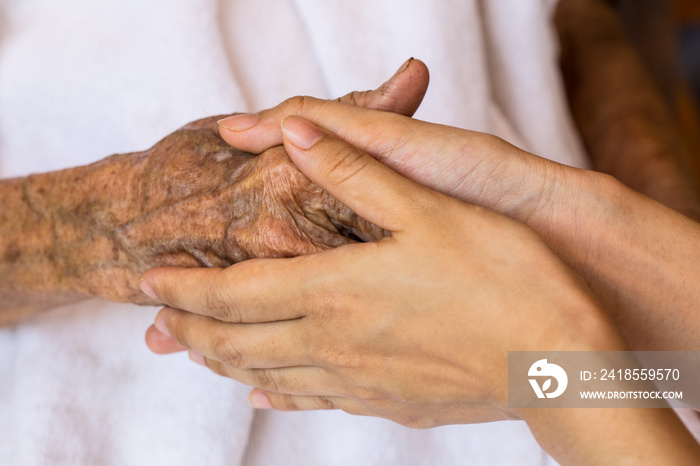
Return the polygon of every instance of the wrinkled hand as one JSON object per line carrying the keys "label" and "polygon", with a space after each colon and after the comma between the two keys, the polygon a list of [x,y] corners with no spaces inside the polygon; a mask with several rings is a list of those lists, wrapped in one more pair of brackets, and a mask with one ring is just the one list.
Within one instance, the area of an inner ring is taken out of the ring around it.
{"label": "wrinkled hand", "polygon": [[521,414],[507,410],[507,355],[509,350],[576,350],[625,348],[620,337],[580,282],[531,230],[519,222],[440,194],[404,178],[365,153],[295,116],[284,119],[284,144],[295,164],[310,178],[363,217],[391,233],[377,242],[352,244],[329,251],[288,259],[256,259],[224,269],[155,269],[144,275],[143,289],[169,306],[159,314],[155,328],[148,329],[147,341],[152,350],[162,353],[190,347],[192,357],[217,373],[259,388],[250,396],[254,406],[293,410],[338,408],[351,413],[384,417],[415,428],[517,417]]}
{"label": "wrinkled hand", "polygon": [[[52,178],[37,176],[30,180],[30,191],[36,199],[35,205],[55,219],[54,229],[60,240],[60,252],[55,256],[66,289],[114,301],[154,303],[138,289],[139,277],[148,269],[161,266],[204,267],[224,267],[253,257],[286,257],[310,253],[360,240],[374,240],[382,237],[385,232],[359,217],[298,171],[281,146],[268,148],[255,156],[230,147],[220,136],[216,121],[223,117],[211,117],[188,124],[165,138],[145,152],[115,155],[89,166],[59,172]],[[412,115],[419,105],[427,87],[428,74],[424,64],[410,59],[394,77],[375,91],[353,92],[338,101]],[[54,195],[46,192],[56,185],[74,187],[68,194]]]}

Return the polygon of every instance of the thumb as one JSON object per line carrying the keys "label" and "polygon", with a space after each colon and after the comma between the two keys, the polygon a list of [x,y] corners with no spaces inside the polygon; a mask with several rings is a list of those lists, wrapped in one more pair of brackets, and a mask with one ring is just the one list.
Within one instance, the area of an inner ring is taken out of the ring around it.
{"label": "thumb", "polygon": [[[229,145],[251,153],[258,154],[269,148],[282,143],[280,123],[288,115],[304,113],[304,117],[311,118],[318,111],[325,101],[309,98],[297,97],[289,99],[275,107],[256,114],[239,114],[218,121],[220,135]],[[409,116],[413,115],[422,102],[429,83],[429,70],[421,60],[411,58],[387,81],[377,89],[363,92],[355,91],[335,100],[337,102],[370,109],[386,111]]]}
{"label": "thumb", "polygon": [[355,91],[335,100],[339,102],[356,106],[395,113],[410,117],[414,114],[422,102],[427,90],[429,82],[429,70],[423,62],[414,58],[410,58],[398,69],[394,75],[377,89],[359,92]]}
{"label": "thumb", "polygon": [[282,121],[282,128],[285,147],[290,157],[301,171],[313,181],[360,216],[380,227],[395,233],[406,229],[414,218],[434,203],[436,193],[400,175],[365,152],[352,146],[308,121],[298,116],[289,116]]}

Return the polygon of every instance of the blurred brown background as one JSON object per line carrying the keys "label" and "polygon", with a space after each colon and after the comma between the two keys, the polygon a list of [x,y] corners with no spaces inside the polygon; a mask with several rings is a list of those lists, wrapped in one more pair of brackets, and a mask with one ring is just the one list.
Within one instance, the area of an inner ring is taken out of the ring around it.
{"label": "blurred brown background", "polygon": [[700,0],[612,0],[618,9],[629,34],[647,68],[675,114],[691,156],[689,162],[695,174],[696,179],[700,179],[700,92]]}
{"label": "blurred brown background", "polygon": [[677,103],[679,118],[684,135],[694,154],[694,167],[696,175],[700,178],[700,114],[698,110],[700,106],[700,0],[676,0],[673,13],[673,19],[676,29],[678,59],[681,70],[681,84],[678,92]]}

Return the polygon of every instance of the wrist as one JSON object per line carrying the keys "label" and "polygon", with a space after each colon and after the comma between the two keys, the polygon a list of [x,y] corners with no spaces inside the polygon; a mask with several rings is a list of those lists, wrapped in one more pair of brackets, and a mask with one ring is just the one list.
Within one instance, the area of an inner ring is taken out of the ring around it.
{"label": "wrist", "polygon": [[700,456],[700,447],[671,409],[617,408],[558,408],[542,409],[531,409],[524,414],[524,418],[535,438],[543,449],[563,465],[595,465],[606,464],[625,465],[696,464]]}
{"label": "wrist", "polygon": [[524,210],[519,219],[535,230],[560,257],[579,273],[586,270],[586,264],[604,236],[613,240],[611,233],[616,231],[615,226],[628,208],[624,199],[626,195],[622,185],[611,176],[593,171],[574,168],[549,162],[545,162],[548,168],[542,170],[541,193],[529,210]]}
{"label": "wrist", "polygon": [[51,174],[46,174],[0,181],[0,203],[3,207],[0,218],[0,326],[11,325],[40,310],[75,301],[85,297],[66,286],[60,263],[60,249],[55,232],[55,225],[51,212],[43,208],[41,198],[53,183]]}
{"label": "wrist", "polygon": [[[87,233],[87,225],[74,219],[87,216],[78,205],[69,201],[72,194],[81,189],[75,173],[84,167],[77,168],[28,176],[24,181],[24,193],[25,199],[35,219],[31,237],[40,238],[41,246],[32,254],[36,257],[27,265],[31,267],[29,273],[36,273],[40,270],[43,276],[42,283],[53,292],[67,292],[88,295],[83,288],[77,285],[76,267],[73,262],[76,245]],[[36,267],[40,263],[42,267]]]}
{"label": "wrist", "polygon": [[[554,218],[562,213],[561,208],[572,201],[571,196],[576,194],[578,190],[588,188],[587,186],[577,187],[582,181],[576,173],[580,170],[557,163],[516,148],[506,143],[502,151],[507,157],[499,161],[495,166],[489,167],[489,176],[484,177],[483,171],[473,172],[472,176],[480,176],[480,180],[463,184],[479,190],[475,193],[468,191],[457,196],[468,202],[483,206],[526,224],[542,235],[543,232]],[[486,185],[493,179],[498,180],[495,189]]]}
{"label": "wrist", "polygon": [[132,166],[138,154],[118,154],[92,164],[28,177],[26,184],[26,196],[35,211],[50,225],[51,241],[45,254],[50,260],[54,276],[51,288],[85,296],[98,297],[123,301],[120,297],[104,295],[109,290],[124,290],[139,287],[120,283],[123,273],[111,274],[121,269],[120,264],[126,263],[126,255],[115,238],[115,228],[135,217],[141,204],[130,199],[139,189],[135,184],[140,178]]}

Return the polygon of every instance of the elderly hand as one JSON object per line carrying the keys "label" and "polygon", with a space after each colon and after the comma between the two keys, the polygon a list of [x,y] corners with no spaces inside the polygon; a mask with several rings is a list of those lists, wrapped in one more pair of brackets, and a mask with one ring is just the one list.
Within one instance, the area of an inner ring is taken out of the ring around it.
{"label": "elderly hand", "polygon": [[[137,288],[142,272],[160,266],[224,266],[254,257],[276,257],[298,255],[346,244],[356,239],[369,240],[383,237],[382,230],[364,221],[298,171],[281,147],[270,148],[255,156],[232,148],[220,138],[215,116],[188,124],[144,152],[116,155],[87,166],[0,182],[0,325],[16,322],[24,314],[88,296],[145,304],[154,303]],[[410,59],[396,75],[375,91],[354,92],[337,100],[347,103],[412,115],[419,105],[427,87],[428,71],[420,61]]]}
{"label": "elderly hand", "polygon": [[[432,191],[404,178],[363,152],[295,116],[284,120],[285,147],[297,166],[310,178],[363,217],[391,233],[377,242],[352,244],[329,251],[288,259],[252,260],[224,269],[156,269],[145,274],[142,288],[169,306],[157,317],[157,327],[193,352],[193,357],[220,374],[264,390],[253,393],[252,402],[281,409],[339,408],[351,413],[385,417],[408,426],[423,427],[518,417],[517,413],[507,410],[507,350],[576,350],[624,348],[620,337],[581,283],[530,229],[518,222]],[[146,338],[153,351],[164,352],[180,349],[152,328]]]}
{"label": "elderly hand", "polygon": [[[139,277],[148,269],[159,266],[224,266],[255,257],[284,257],[313,252],[351,242],[350,233],[364,240],[381,238],[384,232],[360,218],[299,172],[289,159],[282,147],[271,148],[256,157],[232,148],[219,137],[216,122],[219,116],[192,123],[170,135],[145,152],[113,156],[92,165],[59,173],[57,177],[61,186],[76,186],[70,195],[59,199],[46,197],[44,201],[36,201],[39,210],[52,211],[57,233],[68,240],[61,245],[67,253],[60,256],[61,268],[71,272],[64,277],[72,290],[114,301],[148,302],[138,287]],[[43,188],[43,176],[28,179],[33,192]],[[50,202],[60,203],[57,209],[49,207]]]}

